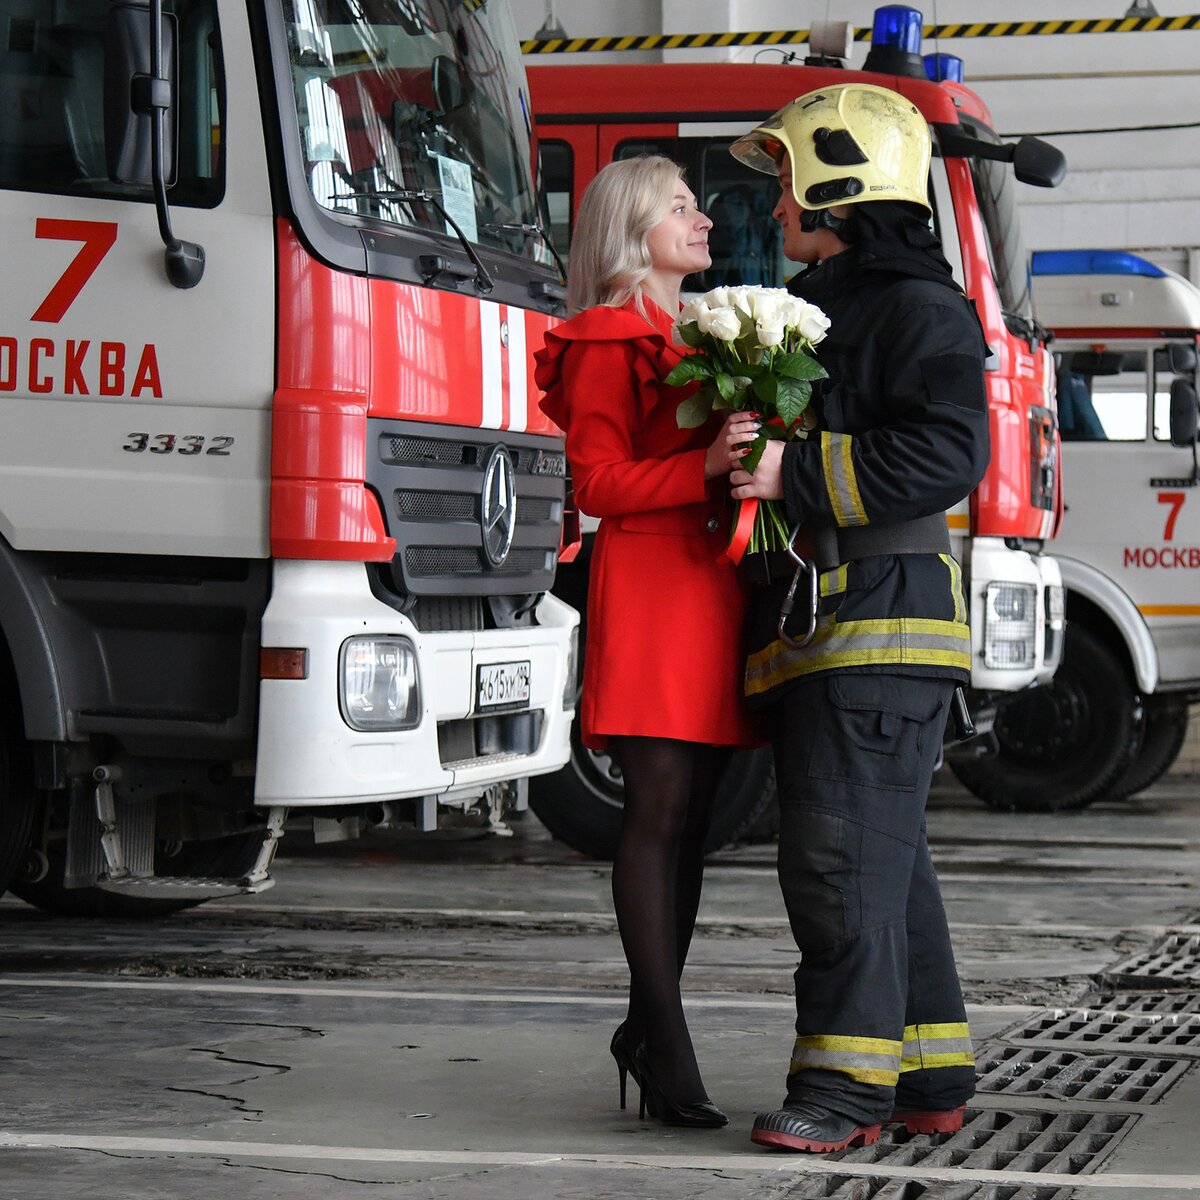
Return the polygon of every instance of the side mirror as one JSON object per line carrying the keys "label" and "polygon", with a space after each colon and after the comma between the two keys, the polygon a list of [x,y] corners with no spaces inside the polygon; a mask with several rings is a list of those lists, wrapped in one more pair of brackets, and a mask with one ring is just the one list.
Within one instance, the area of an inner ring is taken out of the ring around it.
{"label": "side mirror", "polygon": [[1197,365],[1197,356],[1195,347],[1176,342],[1168,344],[1167,349],[1168,364],[1171,372],[1177,375],[1187,375],[1195,372]]}
{"label": "side mirror", "polygon": [[1200,425],[1200,402],[1195,388],[1191,382],[1184,378],[1177,378],[1171,383],[1170,394],[1169,425],[1171,445],[1181,447],[1195,446]]}
{"label": "side mirror", "polygon": [[118,4],[110,8],[105,42],[104,121],[107,168],[112,181],[149,187],[153,185],[152,148],[154,133],[153,108],[166,104],[162,153],[163,177],[168,187],[174,183],[178,117],[178,107],[175,101],[177,26],[174,15],[162,13],[161,40],[162,77],[153,77],[150,7],[139,4]]}
{"label": "side mirror", "polygon": [[1066,158],[1058,148],[1034,136],[1024,136],[1016,143],[1013,154],[1014,174],[1019,181],[1035,186],[1046,187],[1056,187],[1063,181],[1067,172]]}
{"label": "side mirror", "polygon": [[442,115],[450,113],[461,107],[467,98],[467,84],[464,74],[456,61],[447,55],[439,55],[434,58],[431,68],[431,78],[432,90],[438,112]]}

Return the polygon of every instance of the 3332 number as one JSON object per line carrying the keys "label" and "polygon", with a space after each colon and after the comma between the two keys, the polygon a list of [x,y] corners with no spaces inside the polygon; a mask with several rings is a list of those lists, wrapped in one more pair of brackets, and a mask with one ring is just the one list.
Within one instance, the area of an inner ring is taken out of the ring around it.
{"label": "3332 number", "polygon": [[154,454],[168,454],[175,453],[185,456],[206,455],[229,456],[235,441],[235,437],[222,435],[208,438],[202,435],[179,435],[172,433],[151,434],[143,432],[133,432],[126,435],[129,440],[121,447],[124,451],[132,453],[148,452]]}

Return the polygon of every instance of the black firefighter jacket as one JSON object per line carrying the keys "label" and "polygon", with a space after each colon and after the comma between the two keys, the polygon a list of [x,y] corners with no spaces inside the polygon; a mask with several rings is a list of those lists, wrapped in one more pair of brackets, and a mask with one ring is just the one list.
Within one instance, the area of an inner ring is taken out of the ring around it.
{"label": "black firefighter jacket", "polygon": [[989,431],[984,379],[986,347],[975,311],[948,275],[902,257],[883,263],[853,247],[794,278],[791,290],[826,311],[832,325],[815,352],[830,376],[813,388],[817,429],[784,447],[784,493],[789,522],[841,530],[845,545],[836,565],[821,563],[817,632],[811,643],[796,650],[779,639],[776,629],[787,579],[757,591],[752,601],[746,695],[755,708],[777,701],[791,684],[828,671],[885,672],[968,681],[971,639],[959,565],[948,552],[854,554],[854,528],[873,527],[896,546],[913,520],[943,513],[968,495],[983,476],[989,457]]}

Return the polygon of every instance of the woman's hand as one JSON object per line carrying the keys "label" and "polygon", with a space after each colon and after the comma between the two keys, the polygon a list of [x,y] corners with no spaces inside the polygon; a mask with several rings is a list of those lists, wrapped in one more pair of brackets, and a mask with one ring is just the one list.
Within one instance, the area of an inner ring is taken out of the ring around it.
{"label": "woman's hand", "polygon": [[772,439],[767,442],[760,460],[753,474],[741,469],[734,469],[730,477],[732,498],[739,500],[755,498],[776,500],[783,498],[782,465],[784,441]]}
{"label": "woman's hand", "polygon": [[738,466],[740,461],[749,451],[749,444],[754,441],[761,426],[756,413],[736,412],[728,417],[716,438],[706,452],[705,465],[705,480],[727,474]]}

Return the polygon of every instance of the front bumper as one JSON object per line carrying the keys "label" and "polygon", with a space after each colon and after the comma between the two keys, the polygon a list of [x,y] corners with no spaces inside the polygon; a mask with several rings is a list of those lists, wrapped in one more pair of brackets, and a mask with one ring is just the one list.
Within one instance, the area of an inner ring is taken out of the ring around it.
{"label": "front bumper", "polygon": [[[554,771],[568,762],[573,708],[563,708],[571,633],[578,623],[578,613],[549,594],[538,605],[536,626],[423,634],[409,619],[372,595],[363,564],[282,560],[275,562],[273,592],[261,623],[264,647],[293,647],[307,650],[307,673],[304,679],[271,679],[261,681],[255,804],[295,808],[338,807],[454,793],[456,803],[497,783]],[[403,636],[414,644],[420,677],[422,710],[418,727],[400,731],[356,731],[346,724],[339,707],[339,650],[348,637]],[[530,662],[530,704],[519,712],[491,716],[474,711],[474,686],[478,666],[515,661]]]}

